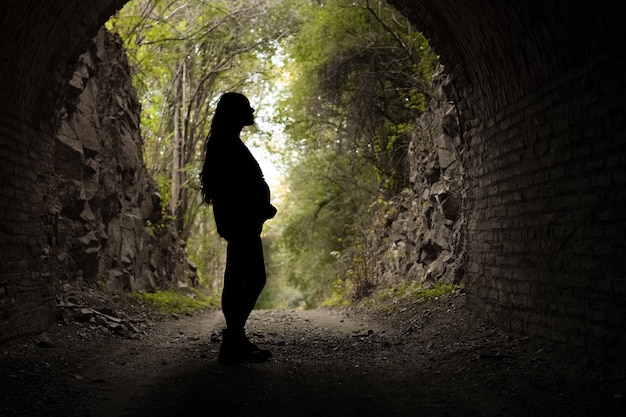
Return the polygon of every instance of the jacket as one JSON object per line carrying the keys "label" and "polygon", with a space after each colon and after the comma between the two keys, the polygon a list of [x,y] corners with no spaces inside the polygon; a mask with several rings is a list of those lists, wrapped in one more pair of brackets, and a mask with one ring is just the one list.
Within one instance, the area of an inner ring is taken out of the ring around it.
{"label": "jacket", "polygon": [[239,137],[227,137],[219,136],[211,138],[207,144],[206,154],[203,169],[203,187],[207,188],[211,198],[218,234],[227,240],[231,240],[254,234],[258,236],[261,232],[263,224],[267,219],[274,217],[276,210],[270,203],[270,191],[258,163],[249,150]]}

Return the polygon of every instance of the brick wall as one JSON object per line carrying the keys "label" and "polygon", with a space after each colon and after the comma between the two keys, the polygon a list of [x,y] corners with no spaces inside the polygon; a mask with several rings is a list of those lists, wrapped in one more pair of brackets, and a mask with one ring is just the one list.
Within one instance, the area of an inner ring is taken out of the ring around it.
{"label": "brick wall", "polygon": [[466,285],[471,306],[482,314],[511,329],[585,347],[604,354],[623,357],[626,340],[625,216],[623,206],[626,199],[626,126],[624,120],[626,53],[620,41],[625,33],[619,20],[619,6],[610,2],[518,2],[494,9],[485,1],[475,1],[467,9],[453,1],[395,1],[430,38],[452,77],[464,132],[464,149],[460,149],[466,176]]}
{"label": "brick wall", "polygon": [[0,38],[0,155],[2,159],[0,183],[0,342],[24,335],[42,331],[53,321],[54,287],[51,276],[48,240],[52,233],[46,229],[48,210],[51,200],[48,190],[49,179],[52,172],[53,140],[66,83],[78,55],[103,22],[123,3],[118,0],[103,2],[66,2],[59,8],[56,3],[31,0],[5,0],[0,7],[0,27],[2,31]]}
{"label": "brick wall", "polygon": [[[624,90],[616,87],[616,79],[622,79],[626,65],[599,61],[584,72],[578,72],[523,99],[496,114],[492,120],[477,127],[481,134],[473,136],[466,161],[472,181],[468,191],[471,215],[467,226],[469,286],[473,305],[512,329],[582,346],[608,354],[620,354],[620,346],[624,347],[626,284],[625,252],[626,216],[623,206],[626,199],[626,155],[624,151],[626,130],[623,119]],[[613,91],[612,95],[598,94],[603,91]]]}
{"label": "brick wall", "polygon": [[39,227],[45,201],[39,181],[46,173],[45,161],[50,155],[49,147],[33,147],[30,140],[38,135],[34,129],[15,115],[0,125],[2,167],[2,185],[0,189],[0,254],[2,261],[0,265],[0,339],[8,339],[23,334],[38,331],[51,323],[52,290],[49,281],[44,236]]}

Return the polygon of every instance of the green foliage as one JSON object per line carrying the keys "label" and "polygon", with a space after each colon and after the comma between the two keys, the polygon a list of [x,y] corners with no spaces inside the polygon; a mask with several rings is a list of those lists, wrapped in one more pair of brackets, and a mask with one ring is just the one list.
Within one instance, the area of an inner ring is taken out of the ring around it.
{"label": "green foliage", "polygon": [[428,286],[414,282],[404,281],[389,287],[379,289],[378,291],[368,298],[361,300],[362,304],[369,308],[374,308],[383,314],[393,314],[397,312],[399,306],[405,305],[405,302],[413,302],[422,300],[435,299],[453,291],[457,291],[462,287],[458,285],[448,284],[436,282]]}
{"label": "green foliage", "polygon": [[437,282],[429,286],[425,286],[414,282],[403,281],[403,282],[385,289],[375,294],[375,299],[378,301],[387,301],[397,299],[409,298],[413,300],[436,298],[460,288],[458,285],[441,283]]}
{"label": "green foliage", "polygon": [[352,284],[349,296],[354,299],[361,299],[369,296],[374,289],[379,285],[379,278],[375,276],[372,265],[373,254],[369,252],[363,243],[363,239],[359,239],[355,244],[355,248],[349,268],[346,275]]}
{"label": "green foliage", "polygon": [[162,2],[155,0],[136,0],[127,4],[108,24],[110,29],[119,33],[124,42],[134,70],[134,80],[142,105],[141,122],[145,161],[150,172],[159,179],[163,199],[176,219],[176,224],[180,235],[186,239],[195,226],[195,219],[201,200],[197,198],[198,176],[203,144],[208,132],[212,113],[218,98],[223,92],[233,90],[243,91],[250,96],[264,96],[272,86],[274,74],[274,63],[270,58],[277,47],[277,41],[287,33],[277,22],[289,23],[289,10],[278,0],[217,1],[189,0],[182,2]]}
{"label": "green foliage", "polygon": [[155,175],[155,179],[160,192],[161,198],[161,203],[164,208],[169,207],[169,204],[171,197],[172,181],[170,176],[163,173],[158,173]]}
{"label": "green foliage", "polygon": [[346,306],[350,304],[350,300],[347,296],[350,292],[349,288],[350,286],[349,282],[344,280],[338,279],[335,283],[333,292],[331,296],[323,301],[322,304],[323,307],[337,307]]}
{"label": "green foliage", "polygon": [[153,304],[161,313],[168,314],[185,314],[194,311],[208,308],[215,307],[217,304],[214,298],[206,296],[200,291],[193,289],[189,289],[184,292],[175,290],[159,291],[152,293],[133,293],[135,297]]}
{"label": "green foliage", "polygon": [[222,287],[226,253],[226,242],[220,238],[214,225],[212,208],[207,206],[202,206],[197,216],[195,232],[190,234],[187,240],[187,254],[192,262],[198,267],[197,272],[200,285],[204,288],[208,289],[210,293],[217,297],[220,292]]}
{"label": "green foliage", "polygon": [[290,282],[305,294],[306,306],[313,306],[337,298],[336,283],[342,281],[342,296],[367,296],[378,283],[362,240],[371,226],[367,224],[368,210],[378,199],[386,199],[408,186],[407,150],[415,120],[427,106],[426,92],[437,61],[423,36],[411,27],[407,20],[383,1],[335,0],[301,2],[297,12],[300,30],[285,47],[289,80],[279,107],[277,122],[283,125],[287,138],[284,154],[287,171],[285,201],[280,213],[279,241],[274,255],[278,257]]}
{"label": "green foliage", "polygon": [[198,193],[203,144],[208,133],[212,114],[218,98],[224,92],[233,90],[245,92],[255,103],[272,88],[276,74],[275,61],[271,59],[280,39],[286,35],[291,27],[291,1],[273,0],[237,0],[219,1],[187,0],[183,2],[164,2],[156,0],[136,0],[129,2],[107,24],[108,28],[122,36],[134,73],[133,83],[137,89],[142,108],[141,125],[146,166],[158,183],[164,207],[173,219],[179,235],[187,241],[188,256],[197,264],[201,282],[215,291],[220,286],[223,267],[224,243],[215,232],[210,208],[204,207]]}
{"label": "green foliage", "polygon": [[262,107],[263,100],[275,100],[270,106],[276,110],[275,124],[283,126],[285,141],[281,148],[267,141],[272,137],[255,134],[254,139],[279,152],[286,178],[278,215],[265,230],[269,280],[258,306],[313,307],[323,302],[342,303],[354,288],[367,289],[364,294],[376,285],[361,238],[370,226],[366,221],[368,210],[378,199],[387,199],[408,185],[407,149],[415,118],[427,107],[427,91],[437,60],[423,36],[383,0],[250,0],[163,2],[155,0],[136,0],[127,4],[107,26],[121,35],[131,59],[143,111],[141,121],[146,166],[157,180],[164,201],[181,237],[187,241],[187,254],[197,266],[201,283],[216,295],[221,289],[226,244],[217,236],[210,208],[202,205],[197,191],[203,144],[217,99],[225,90],[241,90]]}
{"label": "green foliage", "polygon": [[437,61],[423,36],[411,27],[407,20],[384,2],[336,0],[303,6],[302,17],[304,21],[301,32],[286,50],[292,59],[289,69],[293,74],[289,97],[282,105],[281,120],[290,136],[297,139],[295,146],[299,155],[309,147],[333,145],[338,151],[351,153],[353,158],[365,159],[378,171],[380,184],[387,188],[389,196],[398,192],[408,184],[407,148],[414,121],[426,106],[425,92],[428,88]]}
{"label": "green foliage", "polygon": [[352,257],[352,251],[355,243],[353,230],[355,222],[364,208],[363,202],[368,201],[376,187],[375,177],[364,172],[368,165],[358,166],[350,165],[348,160],[342,155],[323,149],[319,149],[311,152],[289,171],[287,196],[280,207],[277,244],[274,255],[280,259],[282,273],[287,275],[288,282],[300,289],[305,296],[305,304],[311,307],[316,305],[332,295],[334,282],[343,277]]}
{"label": "green foliage", "polygon": [[419,286],[416,288],[412,289],[411,294],[412,298],[416,300],[421,299],[437,298],[445,294],[453,291],[459,288],[457,285],[440,283],[436,283],[434,286],[428,287]]}

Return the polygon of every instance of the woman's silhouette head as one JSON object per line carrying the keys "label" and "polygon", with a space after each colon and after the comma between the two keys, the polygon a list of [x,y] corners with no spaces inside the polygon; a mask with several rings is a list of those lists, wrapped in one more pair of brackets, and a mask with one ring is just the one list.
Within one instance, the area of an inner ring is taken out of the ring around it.
{"label": "woman's silhouette head", "polygon": [[239,131],[245,126],[249,126],[254,124],[254,110],[250,105],[248,98],[242,94],[233,92],[229,92],[222,95],[217,105],[211,127],[213,133],[218,132],[231,131],[235,130]]}

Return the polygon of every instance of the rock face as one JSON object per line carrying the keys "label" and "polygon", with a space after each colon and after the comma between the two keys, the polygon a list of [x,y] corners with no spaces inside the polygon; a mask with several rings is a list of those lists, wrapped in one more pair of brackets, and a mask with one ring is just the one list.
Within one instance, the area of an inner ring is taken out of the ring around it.
{"label": "rock face", "polygon": [[142,158],[142,140],[140,134],[140,105],[131,82],[129,65],[119,37],[101,29],[79,60],[60,118],[61,122],[55,141],[55,164],[54,193],[58,200],[49,208],[54,234],[49,239],[53,260],[53,277],[59,281],[73,281],[98,282],[111,289],[138,290],[162,288],[178,282],[195,283],[195,276],[184,253],[184,242],[180,241],[174,228],[162,216],[161,199],[156,185],[145,168]]}
{"label": "rock face", "polygon": [[[464,252],[463,239],[464,216],[462,210],[464,201],[463,186],[463,170],[458,153],[462,146],[456,108],[449,99],[452,95],[449,80],[442,76],[436,76],[429,107],[419,119],[408,150],[408,157],[411,162],[410,177],[411,188],[404,191],[389,201],[377,205],[372,212],[374,229],[367,237],[365,247],[370,262],[371,276],[388,282],[412,281],[427,285],[440,280],[450,284],[460,282],[463,272],[460,266]],[[371,282],[359,291],[367,293],[377,282]]]}

